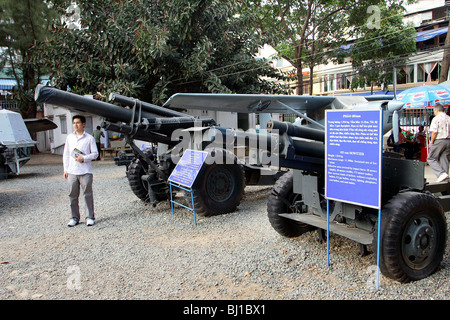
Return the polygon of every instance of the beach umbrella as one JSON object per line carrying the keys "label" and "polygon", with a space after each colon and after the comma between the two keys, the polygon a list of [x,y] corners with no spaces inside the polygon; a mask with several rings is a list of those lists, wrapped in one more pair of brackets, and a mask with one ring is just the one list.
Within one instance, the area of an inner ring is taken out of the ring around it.
{"label": "beach umbrella", "polygon": [[450,105],[450,87],[439,85],[425,85],[417,87],[411,88],[403,91],[397,95],[397,100],[405,102],[405,108],[424,107],[434,106],[437,102],[445,106]]}
{"label": "beach umbrella", "polygon": [[450,87],[450,80],[445,81],[438,84],[446,87]]}

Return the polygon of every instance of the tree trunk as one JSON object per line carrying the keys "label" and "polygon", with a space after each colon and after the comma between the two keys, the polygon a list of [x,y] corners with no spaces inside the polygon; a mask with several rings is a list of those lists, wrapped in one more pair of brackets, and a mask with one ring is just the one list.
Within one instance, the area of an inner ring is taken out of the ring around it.
{"label": "tree trunk", "polygon": [[[24,93],[28,92],[33,89],[35,82],[35,71],[31,64],[27,64],[23,71],[23,87],[22,85],[23,94],[21,95],[25,96]],[[23,107],[24,113],[21,115],[25,118],[36,118],[37,108],[37,104],[34,99],[30,99],[26,98],[26,100],[22,100]]]}
{"label": "tree trunk", "polygon": [[303,78],[302,69],[301,67],[297,67],[297,80],[296,95],[303,95]]}
{"label": "tree trunk", "polygon": [[440,76],[439,81],[439,83],[446,81],[448,77],[450,62],[450,22],[449,24],[448,31],[446,37],[445,44],[446,48],[444,50],[442,63]]}
{"label": "tree trunk", "polygon": [[36,118],[37,114],[37,107],[36,102],[32,101],[30,101],[28,102],[27,111],[25,115],[25,118],[31,119]]}
{"label": "tree trunk", "polygon": [[297,83],[296,94],[299,95],[303,95],[303,83],[302,64],[302,59],[301,61],[302,55],[302,50],[303,42],[300,42],[300,45],[296,47],[295,52],[296,50],[296,59],[297,79]]}

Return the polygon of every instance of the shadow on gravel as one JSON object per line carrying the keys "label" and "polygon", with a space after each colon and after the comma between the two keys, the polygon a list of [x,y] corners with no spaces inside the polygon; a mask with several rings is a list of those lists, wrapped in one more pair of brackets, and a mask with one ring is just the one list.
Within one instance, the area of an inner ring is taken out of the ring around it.
{"label": "shadow on gravel", "polygon": [[[35,181],[32,179],[42,178],[46,178],[54,176],[56,176],[54,171],[50,172],[42,171],[38,172],[22,172],[18,175],[9,175],[7,179],[3,180],[0,180],[0,189],[2,186],[2,181],[15,181],[30,180]],[[63,176],[61,172],[61,180]]]}
{"label": "shadow on gravel", "polygon": [[21,201],[25,198],[25,194],[28,190],[17,189],[14,189],[10,190],[1,190],[0,193],[0,215],[9,211],[7,210],[13,207],[18,207],[21,205]]}

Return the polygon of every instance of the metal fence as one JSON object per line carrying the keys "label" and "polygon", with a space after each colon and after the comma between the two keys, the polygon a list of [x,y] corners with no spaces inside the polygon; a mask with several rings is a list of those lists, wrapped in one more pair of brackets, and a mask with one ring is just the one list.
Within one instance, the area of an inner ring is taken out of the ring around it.
{"label": "metal fence", "polygon": [[9,100],[0,100],[0,109],[5,109],[13,111],[17,111],[19,110],[19,106],[17,102]]}

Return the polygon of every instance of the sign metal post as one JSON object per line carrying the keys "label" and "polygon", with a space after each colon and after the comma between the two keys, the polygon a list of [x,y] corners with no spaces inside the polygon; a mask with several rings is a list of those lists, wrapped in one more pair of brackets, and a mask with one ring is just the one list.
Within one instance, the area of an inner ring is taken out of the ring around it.
{"label": "sign metal post", "polygon": [[377,278],[377,290],[379,285],[380,228],[381,224],[381,203],[383,128],[383,113],[381,108],[368,110],[326,110],[325,176],[325,196],[327,200],[327,263],[329,267],[329,199],[372,208],[378,209]]}
{"label": "sign metal post", "polygon": [[[200,171],[206,159],[208,152],[202,151],[187,149],[184,153],[182,157],[172,172],[168,179],[170,188],[171,201],[171,205],[172,215],[174,214],[174,204],[179,205],[187,209],[192,211],[194,216],[194,224],[197,225],[195,210],[192,187],[198,174]],[[173,200],[173,196],[172,187],[174,187],[189,192],[191,196],[192,207],[189,207],[182,204]]]}

